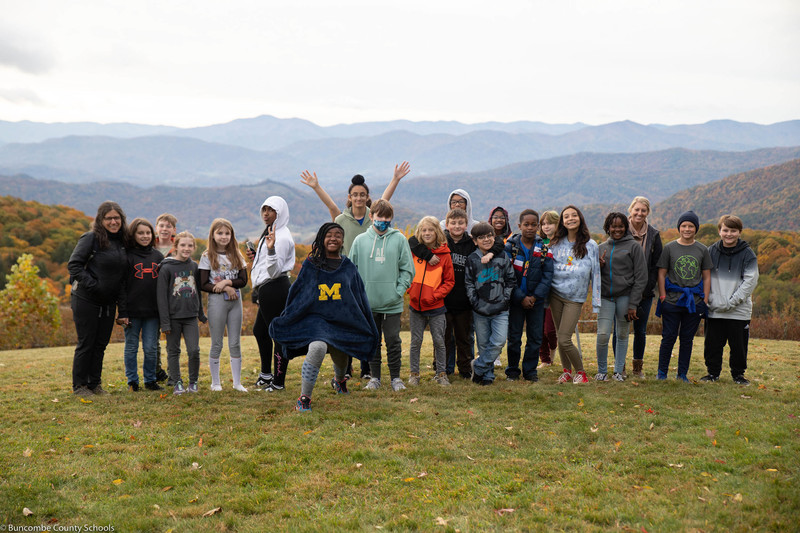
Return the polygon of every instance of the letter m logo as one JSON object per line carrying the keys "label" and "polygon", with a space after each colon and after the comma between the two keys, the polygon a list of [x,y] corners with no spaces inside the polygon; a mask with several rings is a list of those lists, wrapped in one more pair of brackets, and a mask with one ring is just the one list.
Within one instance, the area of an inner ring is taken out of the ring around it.
{"label": "letter m logo", "polygon": [[341,287],[341,283],[336,283],[331,287],[325,284],[319,284],[318,286],[320,290],[319,299],[320,301],[324,301],[329,299],[336,300],[341,300],[341,297],[339,293]]}

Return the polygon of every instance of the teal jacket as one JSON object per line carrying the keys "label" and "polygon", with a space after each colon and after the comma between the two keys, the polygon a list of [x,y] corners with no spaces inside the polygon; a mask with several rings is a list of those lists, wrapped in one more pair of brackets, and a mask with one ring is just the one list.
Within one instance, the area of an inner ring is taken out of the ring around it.
{"label": "teal jacket", "polygon": [[389,314],[402,313],[404,304],[404,294],[410,286],[415,272],[411,252],[405,236],[398,230],[391,228],[380,236],[372,226],[354,239],[348,258],[355,264],[364,283],[370,307],[374,313]]}

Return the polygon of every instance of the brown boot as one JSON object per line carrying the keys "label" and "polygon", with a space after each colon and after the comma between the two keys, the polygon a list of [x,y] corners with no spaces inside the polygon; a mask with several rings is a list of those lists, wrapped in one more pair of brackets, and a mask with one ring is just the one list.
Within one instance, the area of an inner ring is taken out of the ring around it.
{"label": "brown boot", "polygon": [[633,376],[640,379],[644,379],[645,375],[643,371],[643,360],[639,360],[633,359]]}

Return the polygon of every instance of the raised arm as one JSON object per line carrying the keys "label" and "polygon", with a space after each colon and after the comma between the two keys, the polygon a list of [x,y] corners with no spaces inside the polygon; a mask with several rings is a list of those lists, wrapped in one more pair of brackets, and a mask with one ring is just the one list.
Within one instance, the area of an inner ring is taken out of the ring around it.
{"label": "raised arm", "polygon": [[311,173],[306,169],[301,175],[301,182],[312,188],[326,207],[329,209],[332,221],[335,221],[335,219],[341,212],[331,197],[321,186],[315,173]]}
{"label": "raised arm", "polygon": [[381,198],[387,201],[390,201],[401,179],[407,175],[410,171],[410,167],[409,162],[405,161],[399,165],[396,165],[392,179],[382,194]]}

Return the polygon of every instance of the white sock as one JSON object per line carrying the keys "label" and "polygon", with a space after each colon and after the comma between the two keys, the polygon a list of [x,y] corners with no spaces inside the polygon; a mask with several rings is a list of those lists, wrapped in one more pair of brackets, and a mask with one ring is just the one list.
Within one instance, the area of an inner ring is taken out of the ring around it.
{"label": "white sock", "polygon": [[233,381],[233,388],[242,391],[247,391],[241,384],[241,358],[235,358],[231,357],[230,360],[231,369]]}
{"label": "white sock", "polygon": [[209,366],[210,372],[212,379],[212,386],[220,386],[220,362],[219,358],[215,358],[209,357]]}

